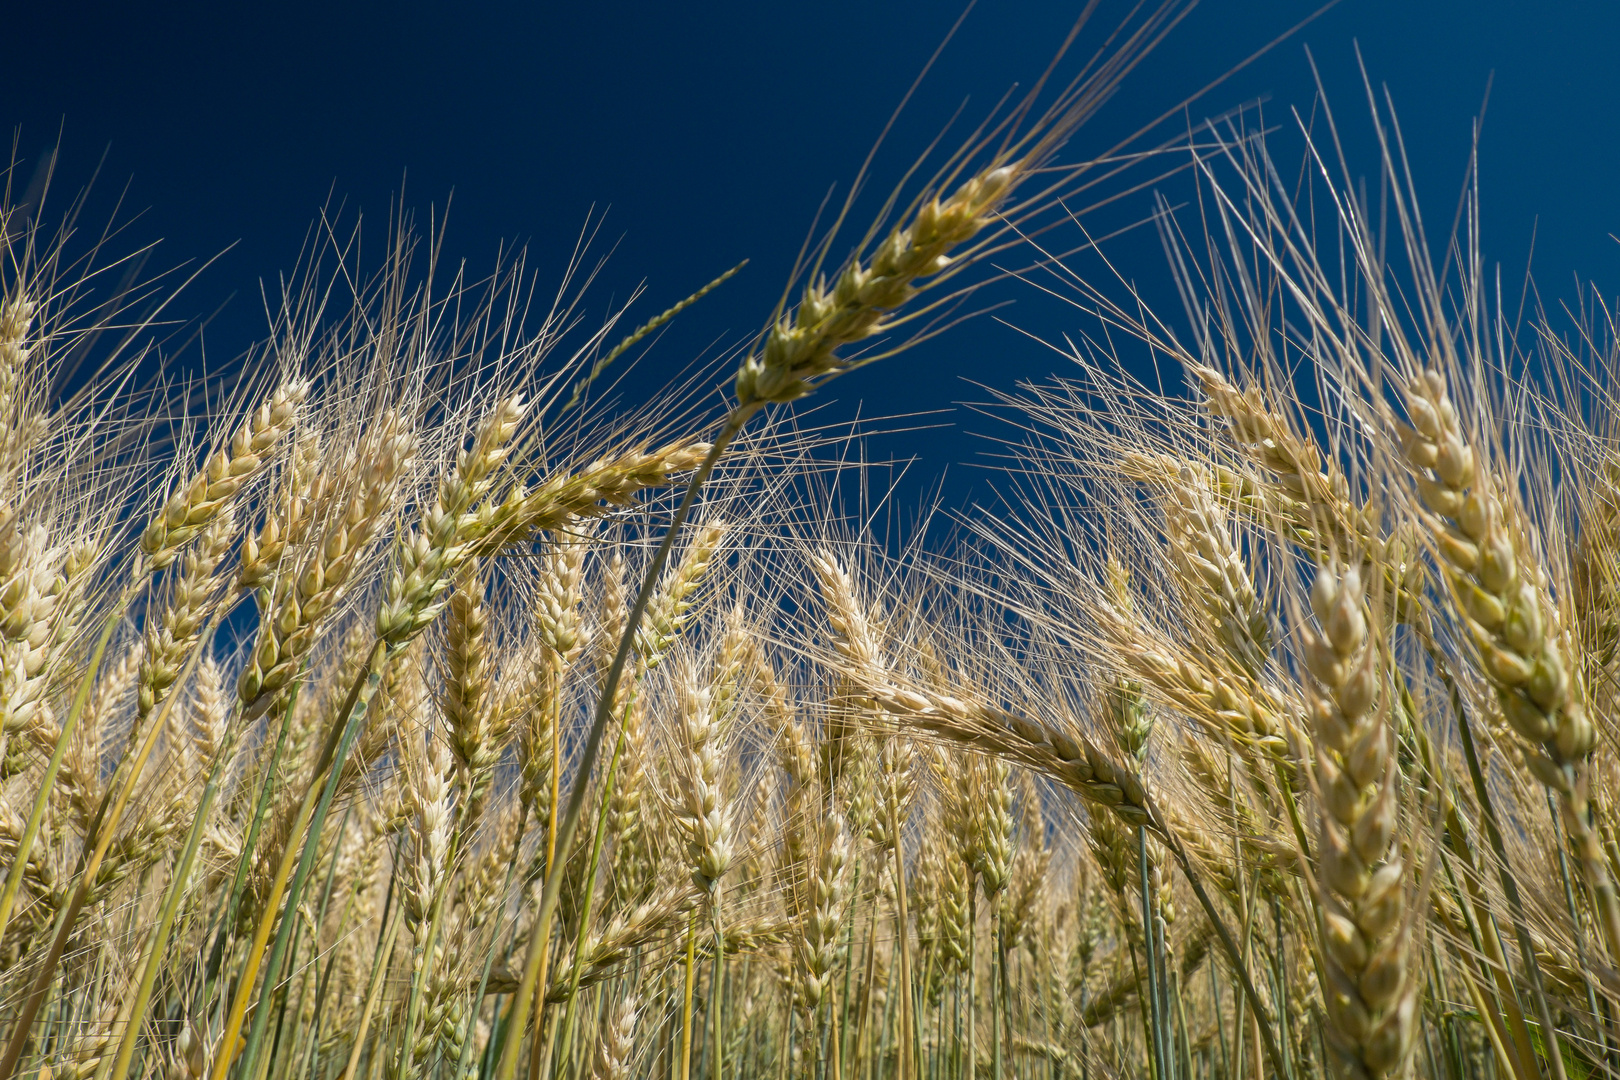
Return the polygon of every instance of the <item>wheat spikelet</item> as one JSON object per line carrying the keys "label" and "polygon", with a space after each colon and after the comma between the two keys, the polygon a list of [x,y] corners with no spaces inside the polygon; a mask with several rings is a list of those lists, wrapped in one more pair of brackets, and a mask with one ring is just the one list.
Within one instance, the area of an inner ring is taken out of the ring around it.
{"label": "wheat spikelet", "polygon": [[486,639],[485,585],[477,559],[470,559],[463,568],[451,601],[447,623],[443,686],[439,706],[445,722],[447,744],[457,763],[463,803],[458,827],[464,835],[472,830],[483,812],[487,790],[517,717],[517,709],[494,699],[489,684],[489,646]]}
{"label": "wheat spikelet", "polygon": [[637,631],[637,652],[643,667],[650,670],[658,665],[669,648],[686,627],[695,599],[694,595],[724,541],[728,528],[722,521],[704,526],[690,543],[677,566],[660,581],[647,606],[647,610]]}
{"label": "wheat spikelet", "polygon": [[79,589],[89,562],[81,553],[48,548],[46,529],[40,524],[22,531],[13,517],[0,527],[0,640],[0,760],[4,776],[20,771],[27,752],[10,748],[9,738],[18,733],[30,734],[33,745],[49,753],[56,740],[45,735],[56,730],[48,701],[49,679],[69,637],[73,596]]}
{"label": "wheat spikelet", "polygon": [[651,898],[616,914],[599,929],[590,932],[578,957],[569,952],[560,960],[546,996],[549,1002],[567,1001],[576,984],[582,990],[594,986],[610,974],[639,948],[664,935],[684,921],[697,898],[691,886],[683,882],[661,886]]}
{"label": "wheat spikelet", "polygon": [[473,508],[492,488],[495,470],[507,459],[508,445],[527,410],[521,395],[500,400],[484,417],[470,446],[459,453],[455,466],[440,481],[433,504],[424,512],[419,523],[397,543],[395,561],[376,619],[376,636],[394,650],[403,646],[436,618],[445,603],[444,596],[464,562],[476,553],[475,542],[488,534],[489,526]]}
{"label": "wheat spikelet", "polygon": [[0,302],[0,467],[8,486],[28,448],[39,435],[40,419],[25,415],[23,396],[24,385],[37,344],[29,336],[39,306],[18,280],[11,295]]}
{"label": "wheat spikelet", "polygon": [[1259,600],[1242,554],[1234,540],[1223,510],[1209,495],[1209,485],[1190,464],[1182,463],[1177,482],[1166,486],[1162,502],[1172,559],[1191,604],[1205,613],[1231,660],[1254,679],[1264,669],[1271,639],[1268,616]]}

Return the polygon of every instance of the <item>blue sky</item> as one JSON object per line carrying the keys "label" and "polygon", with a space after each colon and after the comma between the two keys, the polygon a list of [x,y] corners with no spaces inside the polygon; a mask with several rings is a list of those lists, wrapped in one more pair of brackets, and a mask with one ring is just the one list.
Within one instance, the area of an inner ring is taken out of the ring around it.
{"label": "blue sky", "polygon": [[[62,188],[83,182],[105,152],[99,206],[126,189],[132,242],[163,239],[154,266],[225,254],[188,291],[185,312],[208,313],[235,294],[205,336],[215,364],[264,331],[257,284],[292,265],[311,219],[330,193],[379,223],[403,179],[408,203],[424,211],[455,192],[447,251],[482,269],[502,241],[526,243],[542,276],[560,269],[591,206],[608,212],[602,242],[618,246],[595,294],[594,315],[644,280],[647,315],[746,256],[751,266],[682,321],[640,365],[647,386],[719,343],[736,343],[766,316],[824,192],[852,177],[885,119],[962,9],[950,4],[831,0],[813,5],[758,3],[394,4],[50,4],[12,14],[0,118],[17,125],[24,174],[63,131]],[[1536,278],[1549,301],[1573,299],[1576,277],[1620,290],[1620,147],[1615,116],[1620,97],[1620,4],[1493,0],[1347,0],[1193,105],[1193,120],[1263,98],[1270,122],[1312,102],[1309,46],[1359,162],[1372,173],[1354,45],[1394,98],[1429,215],[1449,223],[1464,175],[1472,121],[1495,74],[1481,147],[1486,249],[1511,281],[1521,276],[1534,227]],[[1080,5],[980,0],[930,76],[879,163],[878,178],[893,177],[966,97],[970,114],[1041,71]],[[1244,59],[1317,6],[1288,0],[1204,0],[1072,144],[1071,156],[1103,148]],[[988,319],[836,384],[830,416],[941,409],[985,396],[965,378],[1003,388],[1061,370],[1057,357]],[[918,494],[949,468],[947,499],[965,498],[991,422],[957,409],[944,429],[880,438],[873,453],[918,457],[909,485]],[[1144,228],[1114,243],[1110,254],[1150,295],[1172,303],[1157,237]],[[1017,301],[1004,317],[1039,334],[1059,333],[1074,316],[1023,287],[1003,286],[995,298]],[[1137,220],[1152,207],[1145,191],[1119,210]],[[1126,6],[1103,2],[1091,40]]]}

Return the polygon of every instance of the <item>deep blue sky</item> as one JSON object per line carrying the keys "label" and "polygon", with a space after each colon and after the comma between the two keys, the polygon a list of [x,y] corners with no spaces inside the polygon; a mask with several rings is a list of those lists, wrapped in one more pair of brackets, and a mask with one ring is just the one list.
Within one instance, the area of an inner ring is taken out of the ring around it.
{"label": "deep blue sky", "polygon": [[[24,174],[63,129],[62,188],[83,182],[105,149],[104,202],[128,183],[127,207],[143,211],[130,239],[163,241],[155,266],[208,256],[236,244],[188,293],[182,310],[200,314],[237,295],[206,335],[211,357],[234,354],[264,329],[256,283],[289,267],[329,190],[379,223],[405,175],[408,202],[423,209],[455,191],[448,251],[485,268],[502,239],[527,243],[540,270],[560,269],[590,206],[609,209],[604,238],[619,245],[596,297],[596,313],[644,279],[650,292],[636,314],[650,314],[744,256],[754,260],[743,276],[689,314],[643,364],[650,380],[721,340],[733,343],[766,316],[824,191],[851,178],[883,122],[961,9],[952,3],[820,2],[350,4],[80,4],[66,0],[10,13],[0,122],[19,125]],[[1360,132],[1365,112],[1352,46],[1358,41],[1373,77],[1392,91],[1434,228],[1450,221],[1466,161],[1471,121],[1495,70],[1482,150],[1487,251],[1517,280],[1538,218],[1535,267],[1544,296],[1572,297],[1574,275],[1620,290],[1620,141],[1618,137],[1620,5],[1594,0],[1349,0],[1193,106],[1194,120],[1266,96],[1268,120],[1285,121],[1287,105],[1308,108],[1314,91],[1303,45],[1315,53],[1339,116]],[[882,161],[879,176],[893,176],[966,95],[977,108],[1040,72],[1080,4],[981,0],[933,72]],[[1070,154],[1099,149],[1229,68],[1317,6],[1292,0],[1205,0],[1078,138]],[[1058,370],[1058,360],[1010,330],[987,320],[834,385],[839,411],[884,414],[984,398],[964,377],[1002,388]],[[959,409],[950,429],[882,439],[879,454],[916,453],[918,485],[951,468],[947,497],[960,499],[991,422]],[[1147,228],[1110,249],[1127,272],[1169,305],[1158,241]],[[1007,318],[1046,335],[1073,318],[1023,287],[998,293],[1019,301]],[[1140,218],[1152,204],[1142,192],[1123,211]],[[1094,28],[1101,30],[1124,5],[1106,2]]]}

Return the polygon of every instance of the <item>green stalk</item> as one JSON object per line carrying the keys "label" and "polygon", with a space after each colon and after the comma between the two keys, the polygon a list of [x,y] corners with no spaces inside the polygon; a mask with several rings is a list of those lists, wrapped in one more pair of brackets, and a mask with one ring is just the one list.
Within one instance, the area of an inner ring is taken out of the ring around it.
{"label": "green stalk", "polygon": [[724,989],[724,969],[723,965],[724,943],[720,910],[721,887],[719,881],[711,883],[711,899],[710,906],[715,943],[715,953],[713,961],[711,1014],[713,1037],[713,1080],[723,1080],[723,1033],[722,1020]]}
{"label": "green stalk", "polygon": [[[1545,793],[1557,844],[1558,860],[1566,902],[1576,932],[1574,936],[1578,963],[1590,1013],[1595,1022],[1599,1020],[1600,1014],[1588,967],[1585,951],[1585,930],[1574,894],[1566,849],[1568,844],[1560,818],[1556,800],[1549,788]],[[1599,1023],[1598,1032],[1602,1058],[1606,1060],[1609,1054],[1607,1030]]]}
{"label": "green stalk", "polygon": [[[125,754],[108,786],[86,839],[97,837],[89,858],[81,851],[78,884],[55,925],[54,937],[22,1011],[15,1022],[11,1040],[0,1063],[0,1076],[13,1076],[28,1036],[61,958],[69,937],[89,897],[93,884],[146,764],[179,694],[172,691],[165,699],[151,722],[150,730],[133,758]],[[194,648],[173,686],[181,687],[190,680],[204,649]],[[198,641],[210,641],[224,613],[224,605],[218,606]],[[105,631],[92,664],[98,664],[110,633]],[[26,857],[20,844],[13,870],[19,873]],[[88,690],[81,686],[81,693],[88,697]]]}
{"label": "green stalk", "polygon": [[[443,901],[448,881],[444,881],[431,899],[427,931],[421,940],[414,943],[411,977],[400,1053],[401,1057],[400,1074],[403,1078],[414,1072],[414,1054],[413,1045],[418,1020],[425,973],[442,926]],[[448,853],[446,866],[454,866],[459,847],[460,830]]]}
{"label": "green stalk", "polygon": [[1163,1036],[1163,1021],[1159,991],[1156,920],[1152,905],[1152,892],[1146,845],[1146,828],[1138,825],[1138,854],[1140,897],[1145,943],[1144,962],[1150,1009],[1151,1036],[1150,1045],[1154,1075],[1160,1080],[1170,1080],[1166,1067],[1167,1058]]}
{"label": "green stalk", "polygon": [[1273,896],[1272,903],[1276,941],[1275,955],[1275,980],[1276,990],[1274,999],[1278,1007],[1278,1021],[1282,1036],[1281,1044],[1284,1068],[1288,1077],[1294,1076],[1291,1052],[1292,1043],[1288,1021],[1285,946],[1281,908],[1277,898]]}
{"label": "green stalk", "polygon": [[260,785],[254,815],[240,853],[223,917],[216,931],[205,977],[202,1000],[207,1001],[222,965],[227,944],[231,936],[253,855],[274,794],[276,777],[283,752],[291,730],[297,694],[291,694],[283,714],[283,719]]}
{"label": "green stalk", "polygon": [[963,1071],[967,1080],[975,1080],[977,1075],[976,1038],[977,972],[976,931],[978,886],[975,878],[970,885],[968,921],[969,936],[968,945],[968,976],[966,1040],[966,1060]]}
{"label": "green stalk", "polygon": [[402,923],[403,903],[394,906],[388,917],[387,925],[380,939],[369,981],[366,1000],[356,1030],[355,1038],[347,1065],[341,1076],[355,1078],[371,1020],[380,997],[383,984],[383,972],[394,950],[399,928]]}
{"label": "green stalk", "polygon": [[[314,773],[279,865],[250,950],[239,976],[237,991],[225,1022],[223,1046],[232,1046],[241,1027],[269,937],[281,911],[284,889],[288,903],[287,911],[294,911],[310,872],[321,829],[340,780],[342,766],[382,678],[382,670],[390,649],[381,639],[374,646],[368,662],[352,686],[339,716],[344,720],[334,726]],[[273,992],[291,931],[292,920],[282,918],[265,972],[264,995]],[[268,1020],[268,1010],[257,1009],[245,1054],[244,1076],[252,1077],[257,1066],[258,1051]],[[224,1080],[230,1064],[229,1054],[221,1054],[216,1060],[210,1080]],[[295,873],[290,860],[301,836],[305,839]],[[287,887],[288,872],[294,872],[292,886]]]}
{"label": "green stalk", "polygon": [[[314,1004],[315,1024],[306,1045],[306,1049],[296,1075],[309,1077],[313,1059],[324,1031],[324,1007],[333,973],[338,965],[338,957],[334,949],[329,955],[326,963],[321,971]],[[340,940],[344,935],[354,908],[354,898],[351,896],[339,921],[338,934]],[[334,851],[333,869],[335,873],[338,852]],[[323,920],[326,903],[324,899],[322,906]]]}
{"label": "green stalk", "polygon": [[1002,1015],[1005,1011],[1006,997],[1005,978],[1006,980],[1004,938],[999,904],[992,901],[991,914],[995,965],[992,972],[993,992],[996,1004],[992,1009],[993,1080],[1002,1080],[1003,1071]]}
{"label": "green stalk", "polygon": [[892,842],[891,854],[894,861],[894,873],[896,885],[897,913],[896,936],[899,948],[899,967],[902,990],[899,1023],[906,1036],[899,1040],[898,1080],[912,1080],[914,1073],[914,1052],[920,1056],[921,1031],[916,1019],[912,965],[909,943],[909,927],[907,889],[903,850],[896,809],[891,800],[885,799],[888,822],[888,834]]}
{"label": "green stalk", "polygon": [[[487,984],[497,949],[493,946],[501,931],[500,921],[505,915],[505,901],[513,879],[527,825],[527,811],[519,810],[522,815],[500,895],[503,903],[491,935],[490,946],[485,959],[477,989],[468,1012],[462,1035],[462,1050],[452,1080],[460,1080],[468,1071],[473,1030],[486,993]],[[499,1021],[499,1000],[497,996],[495,1020]],[[489,1042],[493,1044],[497,1032],[492,1028]]]}
{"label": "green stalk", "polygon": [[583,950],[588,934],[595,884],[607,828],[607,817],[615,779],[626,737],[626,728],[621,726],[604,780],[604,789],[599,799],[599,808],[590,861],[585,885],[574,954],[574,967],[570,984],[563,1039],[560,1057],[565,1062],[570,1061],[577,1019],[577,997],[583,970]]}
{"label": "green stalk", "polygon": [[[850,920],[844,930],[846,938],[843,988],[840,1000],[839,1037],[836,1049],[840,1073],[842,1073],[847,1040],[850,1034],[848,1020],[851,996],[851,984],[854,966],[846,959],[852,955],[855,924],[858,920],[858,901],[851,906]],[[858,899],[862,860],[857,856],[854,863],[850,894]]]}
{"label": "green stalk", "polygon": [[696,911],[689,916],[687,931],[687,943],[684,961],[684,990],[681,1020],[681,1034],[679,1068],[679,1080],[690,1080],[694,994],[696,929]]}
{"label": "green stalk", "polygon": [[[211,808],[240,734],[239,716],[233,717],[221,746],[214,759],[190,829],[164,899],[157,924],[149,935],[144,952],[140,980],[110,1073],[112,1080],[125,1080],[134,1048],[166,949],[186,884],[189,880]],[[286,712],[289,722],[298,697],[302,679],[290,687]],[[243,848],[244,867],[246,856],[252,848]],[[329,891],[331,879],[329,874],[327,886]]]}

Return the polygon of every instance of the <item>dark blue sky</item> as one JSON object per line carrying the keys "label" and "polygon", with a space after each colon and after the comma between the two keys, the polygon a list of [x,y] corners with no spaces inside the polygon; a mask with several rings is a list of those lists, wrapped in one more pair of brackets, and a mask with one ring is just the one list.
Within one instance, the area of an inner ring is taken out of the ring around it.
{"label": "dark blue sky", "polygon": [[[131,241],[164,240],[154,265],[172,265],[237,244],[190,289],[182,310],[200,314],[237,295],[206,335],[211,357],[234,354],[264,329],[256,283],[289,267],[329,190],[378,222],[407,173],[407,202],[423,209],[455,191],[447,251],[487,268],[500,240],[525,242],[542,273],[561,268],[590,206],[609,209],[603,237],[619,246],[596,294],[595,314],[644,279],[649,293],[636,314],[650,314],[745,256],[754,260],[742,276],[684,318],[642,365],[651,381],[718,341],[735,342],[766,316],[825,190],[850,179],[892,108],[961,10],[953,4],[828,0],[817,5],[745,2],[552,4],[82,4],[65,1],[10,13],[0,120],[19,125],[24,173],[63,128],[62,188],[83,182],[105,149],[102,205],[129,181],[127,207],[141,211]],[[1470,125],[1495,70],[1482,147],[1486,248],[1517,281],[1539,216],[1534,269],[1545,297],[1572,297],[1574,275],[1620,289],[1620,147],[1614,114],[1620,98],[1620,5],[1594,0],[1348,0],[1193,106],[1194,120],[1266,96],[1268,120],[1285,122],[1287,105],[1308,108],[1314,91],[1303,45],[1315,54],[1339,116],[1360,134],[1366,117],[1352,43],[1394,96],[1430,217],[1449,223],[1466,162]],[[929,78],[880,164],[879,178],[892,177],[966,96],[972,111],[1041,71],[1080,4],[981,0]],[[1069,152],[1099,150],[1237,63],[1317,5],[1289,0],[1206,0],[1134,74]],[[987,320],[834,385],[838,414],[936,409],[985,396],[963,378],[1003,387],[1057,370],[1057,359],[1011,330]],[[991,421],[958,410],[951,429],[881,439],[877,454],[918,454],[917,483],[951,469],[948,497],[960,499]],[[1161,251],[1150,228],[1112,246],[1119,264],[1171,310]],[[1006,318],[1046,335],[1062,329],[1073,316],[1024,287],[1003,287],[996,297],[1019,301]],[[1137,219],[1152,206],[1145,191],[1121,209]],[[1105,2],[1094,31],[1125,7]],[[1350,149],[1373,172],[1365,140]]]}

